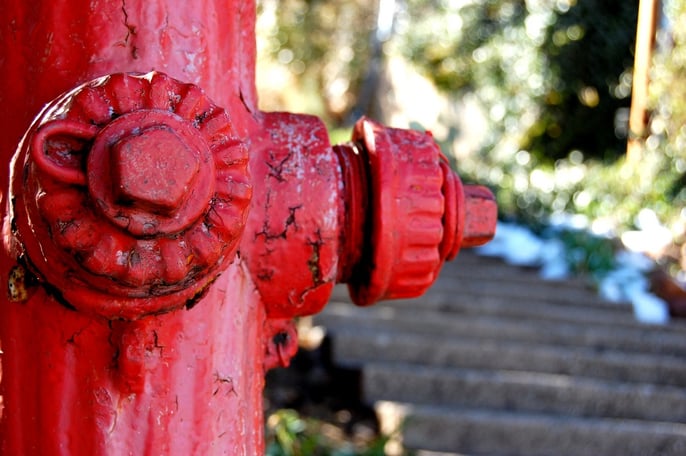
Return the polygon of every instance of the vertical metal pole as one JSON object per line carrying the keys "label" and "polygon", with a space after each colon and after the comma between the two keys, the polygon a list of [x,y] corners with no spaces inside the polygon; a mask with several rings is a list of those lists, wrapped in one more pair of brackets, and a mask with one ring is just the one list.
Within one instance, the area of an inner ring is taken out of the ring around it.
{"label": "vertical metal pole", "polygon": [[[53,291],[20,278],[11,240],[12,223],[5,223],[0,252],[0,333],[3,375],[0,392],[6,405],[0,424],[0,454],[9,456],[98,455],[262,455],[262,393],[264,370],[265,309],[244,264],[237,260],[211,286],[195,307],[129,321],[107,319],[71,310]],[[0,1],[0,163],[0,183],[2,219],[8,216],[12,195],[7,193],[9,162],[23,134],[43,105],[63,92],[93,78],[112,73],[162,71],[178,79],[200,85],[214,102],[236,115],[233,127],[243,136],[256,127],[249,112],[257,110],[254,82],[254,3],[241,0],[211,0],[200,2],[165,0],[127,0],[123,2],[82,0]],[[9,291],[27,292],[28,299],[10,300]]]}
{"label": "vertical metal pole", "polygon": [[655,39],[657,16],[659,4],[659,0],[640,0],[637,25],[635,55],[632,86],[632,98],[629,122],[629,137],[627,147],[627,157],[630,162],[636,162],[640,160],[643,143],[647,136],[648,118],[647,108],[648,104],[649,74]]}

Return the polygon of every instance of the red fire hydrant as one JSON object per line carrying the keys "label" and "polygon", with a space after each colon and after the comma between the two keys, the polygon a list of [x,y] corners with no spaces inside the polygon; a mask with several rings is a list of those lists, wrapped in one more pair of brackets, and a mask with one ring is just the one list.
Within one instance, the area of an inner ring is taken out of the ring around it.
{"label": "red fire hydrant", "polygon": [[348,283],[355,302],[363,306],[381,299],[419,295],[433,282],[444,260],[454,257],[460,247],[485,243],[494,233],[496,210],[492,195],[484,187],[463,187],[428,134],[387,128],[365,119],[356,124],[351,144],[331,147],[323,124],[312,116],[258,111],[254,81],[254,3],[240,0],[173,1],[5,0],[0,5],[0,162],[11,164],[0,171],[2,223],[0,323],[3,410],[0,422],[0,450],[3,455],[257,455],[263,453],[262,393],[265,369],[287,365],[298,346],[292,318],[317,312],[324,306],[335,283]]}

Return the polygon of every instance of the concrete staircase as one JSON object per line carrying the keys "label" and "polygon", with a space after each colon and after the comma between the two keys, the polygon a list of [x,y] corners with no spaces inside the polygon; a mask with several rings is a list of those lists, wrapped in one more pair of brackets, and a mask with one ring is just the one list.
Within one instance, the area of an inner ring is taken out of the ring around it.
{"label": "concrete staircase", "polygon": [[402,444],[420,455],[573,455],[686,455],[686,325],[679,321],[663,327],[636,323],[630,306],[605,302],[580,280],[550,282],[541,280],[535,271],[509,266],[498,260],[463,251],[454,262],[446,265],[435,285],[422,298],[382,303],[370,308],[357,308],[349,302],[346,288],[337,288],[329,305],[313,322],[326,328],[331,338],[334,362],[343,367],[359,368],[362,372],[364,400],[375,405],[385,430],[401,425]]}

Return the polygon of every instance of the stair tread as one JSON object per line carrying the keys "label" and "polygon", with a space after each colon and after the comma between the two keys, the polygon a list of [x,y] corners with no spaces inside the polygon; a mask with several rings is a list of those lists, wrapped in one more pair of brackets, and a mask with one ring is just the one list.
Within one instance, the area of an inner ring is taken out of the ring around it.
{"label": "stair tread", "polygon": [[535,456],[540,455],[600,456],[605,455],[681,455],[686,453],[686,424],[611,418],[579,417],[529,412],[450,407],[430,405],[418,405],[380,401],[376,406],[382,421],[390,408],[404,417],[403,432],[403,442],[409,449],[420,448],[426,450],[475,454],[499,454]]}
{"label": "stair tread", "polygon": [[676,321],[659,327],[636,322],[631,304],[605,301],[584,279],[542,280],[534,268],[511,266],[496,258],[483,257],[464,251],[454,263],[445,265],[435,284],[419,298],[382,302],[371,308],[356,308],[350,301],[346,288],[337,285],[328,306],[312,322],[325,326],[331,337],[334,362],[338,365],[361,368],[366,400],[380,404],[392,404],[403,409],[408,418],[402,432],[406,447],[435,454],[508,456],[567,455],[686,455],[686,322]]}
{"label": "stair tread", "polygon": [[366,364],[363,369],[363,388],[367,401],[390,400],[429,405],[477,406],[484,408],[558,413],[567,415],[609,417],[678,422],[686,421],[686,389],[672,386],[658,386],[648,383],[638,383],[518,370],[456,368],[451,367],[423,366],[419,369],[413,364],[377,362]]}
{"label": "stair tread", "polygon": [[[630,307],[581,308],[569,305],[553,305],[540,301],[519,302],[514,298],[509,301],[503,298],[478,295],[469,296],[465,294],[451,293],[428,295],[418,299],[401,299],[390,302],[377,304],[377,306],[391,306],[396,309],[423,310],[443,311],[447,316],[454,315],[486,315],[525,318],[539,320],[542,324],[546,322],[568,322],[605,324],[621,327],[637,327],[643,324],[636,321]],[[666,331],[676,330],[684,333],[684,328],[673,329],[666,325]],[[332,303],[347,303],[348,301],[333,300]]]}
{"label": "stair tread", "polygon": [[615,327],[610,332],[605,324],[570,322],[546,322],[545,326],[534,320],[508,316],[478,315],[451,315],[439,311],[424,309],[420,312],[383,305],[370,308],[358,308],[345,303],[340,304],[332,303],[324,312],[314,317],[313,323],[334,329],[341,327],[354,327],[373,330],[401,330],[411,334],[423,334],[446,337],[494,338],[555,345],[570,345],[591,347],[596,350],[617,349],[640,352],[667,353],[686,356],[686,333],[682,334],[677,331],[665,331],[646,325]]}
{"label": "stair tread", "polygon": [[686,364],[683,357],[667,355],[623,352],[611,350],[599,351],[584,347],[564,347],[512,341],[460,338],[443,339],[431,336],[389,331],[379,332],[347,328],[338,328],[334,335],[333,353],[336,363],[351,366],[361,366],[368,362],[381,360],[429,365],[442,365],[459,367],[516,369],[604,378],[622,378],[628,381],[678,385],[686,385]]}

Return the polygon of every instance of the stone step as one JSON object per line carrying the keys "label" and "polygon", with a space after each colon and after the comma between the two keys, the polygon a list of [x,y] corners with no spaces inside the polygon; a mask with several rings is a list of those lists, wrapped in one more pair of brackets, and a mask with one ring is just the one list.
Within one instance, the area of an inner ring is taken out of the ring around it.
{"label": "stone step", "polygon": [[419,450],[415,452],[415,456],[468,456],[463,453],[443,452],[438,452],[423,450]]}
{"label": "stone step", "polygon": [[475,339],[456,337],[447,338],[441,335],[425,335],[400,331],[365,330],[348,326],[330,330],[334,361],[339,365],[360,368],[367,363],[380,361],[480,369],[519,370],[555,374],[570,375],[618,381],[679,386],[686,385],[686,364],[683,357],[667,355],[633,353],[610,350],[602,351],[581,347],[564,347],[494,339]]}
{"label": "stone step", "polygon": [[660,327],[649,325],[634,325],[608,328],[607,324],[564,322],[547,322],[543,324],[536,320],[488,315],[458,315],[424,309],[419,315],[416,309],[399,308],[392,305],[382,304],[368,308],[359,308],[349,303],[341,303],[331,302],[322,313],[313,318],[314,324],[333,329],[341,327],[348,327],[374,331],[403,331],[411,334],[441,336],[447,338],[458,337],[472,339],[498,339],[548,345],[576,346],[585,347],[597,351],[613,350],[646,353],[667,354],[686,358],[686,332],[667,331]]}
{"label": "stone step", "polygon": [[470,252],[461,252],[456,261],[445,265],[436,283],[421,298],[382,302],[371,308],[354,308],[344,287],[336,287],[328,307],[312,321],[325,327],[331,336],[333,360],[337,365],[362,369],[366,400],[376,403],[385,433],[401,428],[384,425],[389,407],[407,419],[401,430],[405,446],[422,456],[651,455],[686,455],[686,324],[677,321],[660,327],[637,323],[631,305],[606,302],[582,279],[542,281],[534,269],[510,266],[498,259],[480,257]]}
{"label": "stone step", "polygon": [[[444,263],[442,270],[449,274],[455,273],[460,273],[478,268],[493,271],[494,278],[504,278],[518,275],[524,278],[531,277],[535,280],[541,280],[540,268],[535,266],[519,265],[508,264],[504,259],[498,257],[481,255],[469,250],[462,250],[454,260]],[[586,279],[575,277],[570,277],[562,280],[572,283],[577,283],[581,285],[587,283]]]}
{"label": "stone step", "polygon": [[686,455],[686,425],[678,423],[668,423],[606,418],[585,418],[544,414],[433,406],[421,406],[387,402],[381,402],[375,405],[382,424],[386,420],[403,421],[402,429],[403,443],[406,448],[453,454],[501,455],[516,456],[673,456]]}
{"label": "stone step", "polygon": [[616,303],[609,302],[601,298],[596,290],[579,284],[560,281],[528,280],[523,280],[519,277],[500,279],[494,279],[488,275],[490,271],[478,269],[472,274],[457,275],[442,274],[437,282],[429,289],[429,294],[433,293],[442,294],[446,293],[453,294],[476,294],[497,297],[544,301],[554,304],[564,304],[587,307],[617,307]]}
{"label": "stone step", "polygon": [[471,261],[466,263],[460,261],[445,263],[440,272],[439,278],[451,280],[454,279],[460,280],[471,279],[483,280],[485,276],[489,278],[494,282],[513,282],[534,283],[537,285],[542,282],[545,284],[560,284],[567,287],[573,287],[582,290],[587,290],[591,288],[592,283],[586,279],[579,278],[555,279],[543,279],[537,269],[514,267],[501,262],[488,262],[488,259],[484,260],[479,258],[475,261]]}
{"label": "stone step", "polygon": [[506,264],[500,261],[487,258],[475,257],[477,260],[469,261],[466,265],[457,261],[445,264],[441,270],[437,280],[427,292],[428,297],[433,293],[444,294],[487,295],[485,296],[535,300],[549,302],[553,304],[564,304],[587,307],[617,307],[618,304],[602,299],[587,280],[576,278],[561,280],[542,280],[535,270],[517,268]]}
{"label": "stone step", "polygon": [[578,276],[561,279],[545,279],[541,277],[540,268],[529,266],[519,266],[506,263],[502,258],[479,255],[471,251],[463,250],[455,260],[444,263],[439,277],[457,277],[462,278],[472,277],[482,279],[486,276],[496,281],[503,280],[514,280],[526,282],[532,282],[537,285],[543,282],[564,284],[564,286],[588,289],[592,282],[587,278]]}
{"label": "stone step", "polygon": [[416,404],[529,412],[535,412],[584,417],[620,418],[669,422],[686,422],[686,389],[682,388],[644,384],[607,381],[589,378],[508,370],[487,370],[422,366],[402,363],[368,363],[362,369],[364,399],[370,404],[381,400]]}
{"label": "stone step", "polygon": [[[600,323],[615,326],[626,326],[635,327],[641,325],[634,317],[630,305],[605,305],[601,306],[575,305],[567,303],[557,303],[520,297],[491,296],[484,293],[468,293],[460,291],[437,291],[432,288],[425,295],[418,299],[399,299],[376,304],[376,306],[391,306],[398,309],[431,310],[460,315],[487,315],[539,320],[543,322],[553,321],[562,322],[591,323]],[[342,291],[337,287],[331,299],[332,303],[350,302],[346,292]],[[666,325],[666,331],[672,331],[670,327]],[[686,333],[682,325],[680,331]]]}

